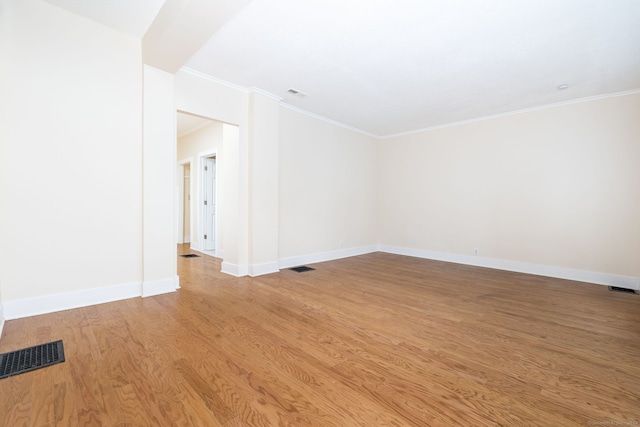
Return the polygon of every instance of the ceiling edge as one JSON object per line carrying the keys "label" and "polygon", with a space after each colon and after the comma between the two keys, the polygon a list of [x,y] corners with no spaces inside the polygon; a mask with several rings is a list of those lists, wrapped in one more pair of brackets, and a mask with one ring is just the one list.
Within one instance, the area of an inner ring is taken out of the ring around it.
{"label": "ceiling edge", "polygon": [[277,102],[281,102],[285,99],[283,98],[273,94],[273,93],[266,91],[256,87],[252,87],[248,89],[250,90],[249,91],[253,93],[257,93],[277,101]]}
{"label": "ceiling edge", "polygon": [[316,119],[332,124],[345,129],[371,137],[378,139],[382,138],[381,136],[371,133],[355,127],[353,127],[326,117],[308,111],[283,102],[281,102],[280,105],[285,108],[289,109]]}
{"label": "ceiling edge", "polygon": [[598,95],[565,101],[517,110],[474,118],[466,120],[453,122],[399,133],[382,136],[378,138],[385,139],[416,134],[418,133],[457,126],[482,121],[522,114],[542,110],[564,106],[574,104],[599,100],[610,98],[630,95],[640,93],[640,88],[631,90]]}
{"label": "ceiling edge", "polygon": [[178,70],[213,82],[245,93],[255,92],[271,98],[277,100],[281,106],[319,120],[341,127],[345,129],[359,133],[374,138],[379,139],[382,137],[365,131],[325,117],[294,106],[283,102],[284,98],[280,97],[269,92],[256,87],[248,88],[229,82],[199,71],[186,67],[182,67]]}
{"label": "ceiling edge", "polygon": [[255,87],[251,88],[244,87],[183,66],[180,70],[193,75],[225,86],[246,93],[256,92],[272,98],[278,100],[281,106],[305,115],[337,126],[351,131],[381,140],[420,133],[428,131],[451,127],[482,121],[522,114],[546,109],[615,97],[625,96],[640,93],[640,88],[626,91],[604,94],[581,98],[512,111],[491,115],[437,125],[404,132],[387,135],[378,135],[360,129],[294,106],[283,101],[283,98],[277,96],[267,91]]}
{"label": "ceiling edge", "polygon": [[227,87],[233,89],[240,91],[244,93],[249,93],[250,89],[212,76],[208,74],[186,67],[181,67],[179,71],[185,72],[185,73],[211,81]]}

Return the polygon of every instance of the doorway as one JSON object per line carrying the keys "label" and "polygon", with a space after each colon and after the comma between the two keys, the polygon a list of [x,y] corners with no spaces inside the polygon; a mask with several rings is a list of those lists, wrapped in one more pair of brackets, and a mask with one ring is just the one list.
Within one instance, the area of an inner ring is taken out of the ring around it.
{"label": "doorway", "polygon": [[[234,225],[233,217],[229,215],[229,206],[235,206],[235,193],[231,190],[237,173],[236,162],[227,159],[236,159],[239,142],[239,127],[204,117],[177,111],[177,140],[176,157],[178,166],[176,178],[177,201],[176,214],[177,222],[176,227],[177,243],[188,243],[188,250],[195,251],[218,258],[224,258],[224,241],[230,237],[229,224]],[[186,186],[185,179],[188,175],[190,185]],[[185,172],[186,167],[190,173]]]}

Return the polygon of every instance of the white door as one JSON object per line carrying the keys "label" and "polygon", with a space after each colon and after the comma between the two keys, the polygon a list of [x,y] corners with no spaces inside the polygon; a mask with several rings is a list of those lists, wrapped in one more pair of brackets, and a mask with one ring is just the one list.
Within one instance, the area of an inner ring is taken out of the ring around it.
{"label": "white door", "polygon": [[216,178],[216,158],[204,158],[204,178],[203,182],[204,190],[203,210],[204,214],[203,247],[204,250],[215,250],[215,229],[216,209],[215,200]]}

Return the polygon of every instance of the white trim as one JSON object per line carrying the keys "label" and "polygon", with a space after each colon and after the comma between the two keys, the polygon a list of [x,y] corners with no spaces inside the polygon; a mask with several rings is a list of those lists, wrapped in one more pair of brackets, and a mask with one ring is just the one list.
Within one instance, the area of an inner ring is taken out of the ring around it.
{"label": "white trim", "polygon": [[242,277],[248,275],[248,265],[238,265],[222,261],[221,266],[221,272],[227,274],[237,277]]}
{"label": "white trim", "polygon": [[177,167],[179,179],[176,179],[176,208],[175,239],[177,244],[185,243],[184,240],[184,202],[183,204],[184,196],[184,164],[178,163]]}
{"label": "white trim", "polygon": [[9,320],[83,307],[137,297],[141,295],[141,282],[134,282],[123,284],[69,292],[24,299],[4,301],[4,317]]}
{"label": "white trim", "polygon": [[281,102],[279,106],[292,110],[310,117],[354,132],[378,139],[383,139],[384,137],[363,130],[325,117],[315,113],[310,112],[294,106],[285,102]]}
{"label": "white trim", "polygon": [[249,93],[250,89],[246,87],[229,82],[199,71],[186,67],[182,67],[178,70],[194,76],[205,79],[232,89],[240,91],[244,93]]}
{"label": "white trim", "polygon": [[[236,277],[250,276],[253,277],[279,272],[279,262],[271,262],[252,265],[238,265],[222,261],[221,264],[221,272]],[[213,256],[217,258],[222,258],[222,254],[211,255],[204,251],[197,251],[206,255]]]}
{"label": "white trim", "polygon": [[385,139],[416,134],[429,131],[473,123],[488,120],[528,113],[558,107],[586,102],[636,94],[640,93],[640,89],[612,93],[592,96],[565,101],[533,107],[511,111],[464,120],[424,128],[377,137],[381,139]]}
{"label": "white trim", "polygon": [[504,260],[431,251],[385,245],[380,245],[379,250],[388,253],[456,263],[510,271],[569,280],[578,281],[603,285],[620,287],[629,289],[640,290],[640,277],[622,276],[605,273],[534,264]]}
{"label": "white trim", "polygon": [[277,101],[277,102],[281,102],[285,99],[283,98],[273,94],[272,93],[262,89],[256,87],[252,87],[249,89],[250,93],[254,93],[259,94]]}
{"label": "white trim", "polygon": [[[191,171],[193,168],[194,161],[193,157],[189,157],[178,161],[178,167],[182,172],[182,176],[177,184],[178,190],[177,202],[178,206],[177,211],[177,222],[176,226],[177,240],[178,244],[190,243],[191,241],[190,237],[193,231],[193,225],[192,216],[193,204],[191,200],[189,200],[189,236],[184,236],[184,220],[185,222],[184,213],[184,182],[186,178],[189,178],[189,190],[190,194],[193,194],[194,182]],[[189,177],[185,176],[184,169],[185,165],[189,165]]]}
{"label": "white trim", "polygon": [[279,264],[276,260],[276,262],[271,262],[252,265],[248,265],[248,275],[252,277],[279,272]]}
{"label": "white trim", "polygon": [[147,297],[167,293],[173,292],[180,288],[179,283],[179,276],[176,276],[169,278],[159,280],[142,282],[141,297]]}
{"label": "white trim", "polygon": [[378,245],[368,245],[366,246],[356,247],[312,254],[303,255],[280,259],[278,263],[280,269],[288,268],[308,264],[323,262],[371,253],[378,251]]}

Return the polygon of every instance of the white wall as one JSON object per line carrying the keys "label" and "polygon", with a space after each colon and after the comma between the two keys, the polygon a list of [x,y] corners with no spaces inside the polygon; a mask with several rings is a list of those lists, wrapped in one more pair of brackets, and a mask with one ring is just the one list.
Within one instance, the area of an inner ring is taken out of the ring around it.
{"label": "white wall", "polygon": [[220,82],[183,70],[176,74],[176,105],[178,110],[238,125],[234,127],[226,125],[223,138],[225,162],[220,178],[227,181],[220,192],[223,199],[221,215],[225,223],[223,271],[236,275],[264,273],[297,261],[327,259],[374,250],[377,242],[376,221],[376,175],[378,146],[373,138],[278,105],[276,100],[260,93],[230,87]]}
{"label": "white wall", "polygon": [[481,257],[640,278],[640,93],[567,105],[386,139],[380,143],[380,196],[377,208],[380,214],[380,243],[384,245],[459,255],[472,255],[474,248],[479,248]]}
{"label": "white wall", "polygon": [[209,153],[214,150],[222,150],[222,135],[223,123],[212,120],[209,124],[193,132],[178,138],[177,143],[177,161],[190,160],[194,166],[197,158],[200,153]]}
{"label": "white wall", "polygon": [[0,106],[2,155],[0,161],[0,246],[2,295],[7,319],[9,303],[24,299],[142,281],[142,178],[141,116],[142,78],[140,41],[37,0],[7,0],[0,7],[3,44],[0,84]]}
{"label": "white wall", "polygon": [[277,270],[277,234],[277,187],[278,118],[279,108],[276,100],[264,94],[229,86],[214,79],[203,77],[188,71],[183,70],[176,74],[176,106],[178,110],[239,126],[233,129],[227,125],[223,128],[224,163],[219,175],[225,183],[221,192],[221,219],[224,224],[223,236],[224,256],[221,270],[233,275],[262,274]]}
{"label": "white wall", "polygon": [[294,257],[373,245],[377,244],[377,210],[376,199],[378,180],[377,160],[378,156],[377,140],[287,108],[280,108],[280,218],[279,256],[281,260]]}
{"label": "white wall", "polygon": [[[192,248],[198,250],[202,249],[201,233],[199,229],[201,211],[201,207],[194,203],[201,197],[202,189],[202,172],[199,157],[216,152],[216,158],[218,190],[224,185],[224,181],[220,179],[220,170],[224,168],[224,156],[222,148],[223,142],[223,123],[214,121],[207,125],[193,132],[178,138],[177,147],[177,158],[178,162],[188,161],[191,165],[191,189],[193,209],[190,210],[191,216],[190,220],[191,228],[190,236]],[[221,237],[224,233],[224,226],[222,220],[218,217],[217,222],[216,251],[224,250]],[[218,209],[220,209],[220,194],[218,194]],[[178,185],[182,185],[183,180],[179,178]]]}
{"label": "white wall", "polygon": [[176,154],[176,116],[174,94],[174,75],[144,64],[143,166],[143,273],[142,296],[148,296],[171,291],[178,287],[175,229],[175,207],[177,203],[175,164]]}
{"label": "white wall", "polygon": [[250,275],[264,274],[278,271],[279,235],[278,225],[279,221],[279,115],[280,109],[279,102],[274,98],[257,93],[251,93],[249,100],[249,157],[248,161],[249,173],[249,254]]}
{"label": "white wall", "polygon": [[248,107],[247,92],[242,91],[192,73],[182,70],[175,74],[176,94],[176,108],[180,111],[193,114],[223,122],[238,125],[246,125]]}
{"label": "white wall", "polygon": [[217,171],[218,176],[223,185],[218,185],[219,198],[218,199],[220,205],[218,210],[220,218],[219,220],[223,225],[223,229],[219,240],[223,251],[222,256],[227,262],[237,263],[243,245],[239,238],[238,230],[241,228],[241,220],[238,214],[238,210],[240,205],[240,195],[238,190],[239,164],[239,146],[240,130],[238,126],[226,124],[223,124],[222,141],[223,165]]}

